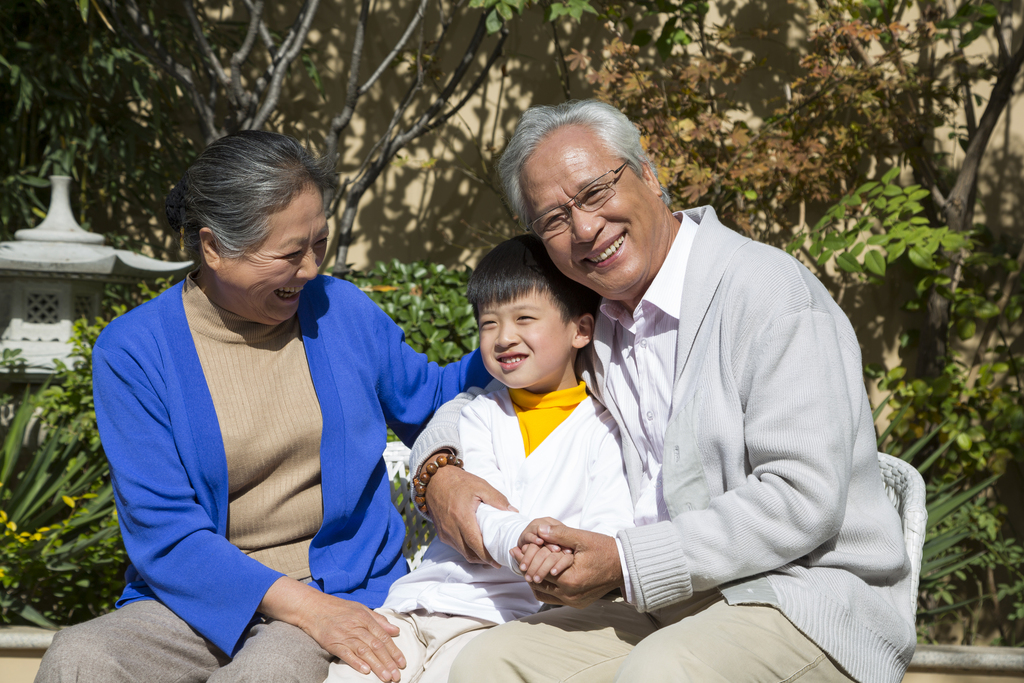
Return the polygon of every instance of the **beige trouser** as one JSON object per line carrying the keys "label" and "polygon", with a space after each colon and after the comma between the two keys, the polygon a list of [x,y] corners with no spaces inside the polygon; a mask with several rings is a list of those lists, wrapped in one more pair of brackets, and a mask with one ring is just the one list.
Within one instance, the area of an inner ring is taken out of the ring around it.
{"label": "beige trouser", "polygon": [[[431,613],[421,609],[408,613],[400,613],[381,608],[376,610],[402,631],[393,640],[406,658],[407,664],[401,675],[402,683],[446,683],[451,664],[461,649],[475,637],[495,625],[491,622],[468,617]],[[373,674],[362,674],[343,663],[335,662],[330,665],[330,671],[326,683],[349,683],[376,682],[380,680]]]}
{"label": "beige trouser", "polygon": [[525,681],[531,683],[563,682],[582,683],[624,682],[721,683],[754,682],[849,683],[849,679],[821,650],[794,627],[779,611],[767,606],[728,606],[716,591],[678,606],[643,615],[622,600],[601,599],[585,609],[557,608],[491,629],[472,641],[457,658],[451,670],[450,683]]}
{"label": "beige trouser", "polygon": [[105,615],[58,632],[43,659],[35,683],[137,683],[239,683],[257,681],[321,683],[327,674],[331,655],[301,629],[286,623],[272,620],[251,626],[242,647],[232,660],[161,603],[153,600],[142,600]]}

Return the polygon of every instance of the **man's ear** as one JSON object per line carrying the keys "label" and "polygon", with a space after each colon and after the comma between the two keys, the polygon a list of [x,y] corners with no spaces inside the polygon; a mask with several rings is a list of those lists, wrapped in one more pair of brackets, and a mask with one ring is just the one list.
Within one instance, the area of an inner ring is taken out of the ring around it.
{"label": "man's ear", "polygon": [[219,250],[219,245],[212,231],[208,227],[204,227],[199,230],[200,246],[200,251],[203,265],[216,272],[222,264],[223,258]]}
{"label": "man's ear", "polygon": [[584,347],[591,342],[593,338],[595,321],[593,315],[585,313],[576,320],[576,331],[572,343],[573,347],[579,349]]}
{"label": "man's ear", "polygon": [[662,187],[658,178],[654,171],[653,172],[647,163],[642,164],[642,180],[659,198],[663,193]]}

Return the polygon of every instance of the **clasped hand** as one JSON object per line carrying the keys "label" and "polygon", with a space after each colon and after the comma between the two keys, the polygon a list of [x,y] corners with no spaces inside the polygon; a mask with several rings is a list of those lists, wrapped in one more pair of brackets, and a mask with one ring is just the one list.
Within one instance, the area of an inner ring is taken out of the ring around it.
{"label": "clasped hand", "polygon": [[519,565],[538,600],[545,603],[583,608],[615,589],[625,587],[615,539],[607,535],[568,527],[550,517],[532,521],[521,535],[518,547],[512,549],[511,555]]}
{"label": "clasped hand", "polygon": [[553,518],[534,519],[521,534],[517,546],[510,551],[513,560],[517,562],[520,570],[527,582],[539,584],[546,580],[548,576],[556,577],[570,567],[573,562],[573,554],[571,548],[563,548],[557,544],[547,543],[540,537],[539,532],[541,526],[549,527],[561,523]]}

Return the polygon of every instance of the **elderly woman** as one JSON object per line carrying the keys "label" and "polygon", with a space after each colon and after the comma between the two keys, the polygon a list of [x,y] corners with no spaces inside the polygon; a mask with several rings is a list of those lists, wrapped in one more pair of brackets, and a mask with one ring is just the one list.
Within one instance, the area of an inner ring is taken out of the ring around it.
{"label": "elderly woman", "polygon": [[286,136],[250,130],[212,143],[197,159],[167,200],[168,217],[201,265],[184,282],[109,324],[93,350],[96,413],[117,496],[119,520],[131,563],[117,611],[58,633],[36,680],[171,681],[324,680],[333,655],[385,681],[397,680],[404,660],[389,638],[398,632],[370,609],[382,603],[392,582],[407,571],[401,552],[405,525],[390,501],[390,485],[382,458],[387,424],[409,443],[436,408],[463,389],[489,380],[477,354],[441,369],[405,345],[401,330],[370,300],[349,283],[317,275],[329,239],[322,193],[333,184],[332,167]]}

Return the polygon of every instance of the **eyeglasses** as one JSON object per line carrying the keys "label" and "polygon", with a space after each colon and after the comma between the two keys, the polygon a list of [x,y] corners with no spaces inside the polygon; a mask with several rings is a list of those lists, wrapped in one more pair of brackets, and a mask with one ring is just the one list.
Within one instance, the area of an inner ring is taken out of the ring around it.
{"label": "eyeglasses", "polygon": [[593,212],[599,209],[613,197],[615,193],[614,186],[621,177],[620,173],[628,164],[628,160],[615,169],[608,171],[589,183],[566,203],[548,210],[530,223],[528,227],[540,237],[549,238],[565,232],[571,225],[573,220],[571,211],[572,205],[584,212]]}

